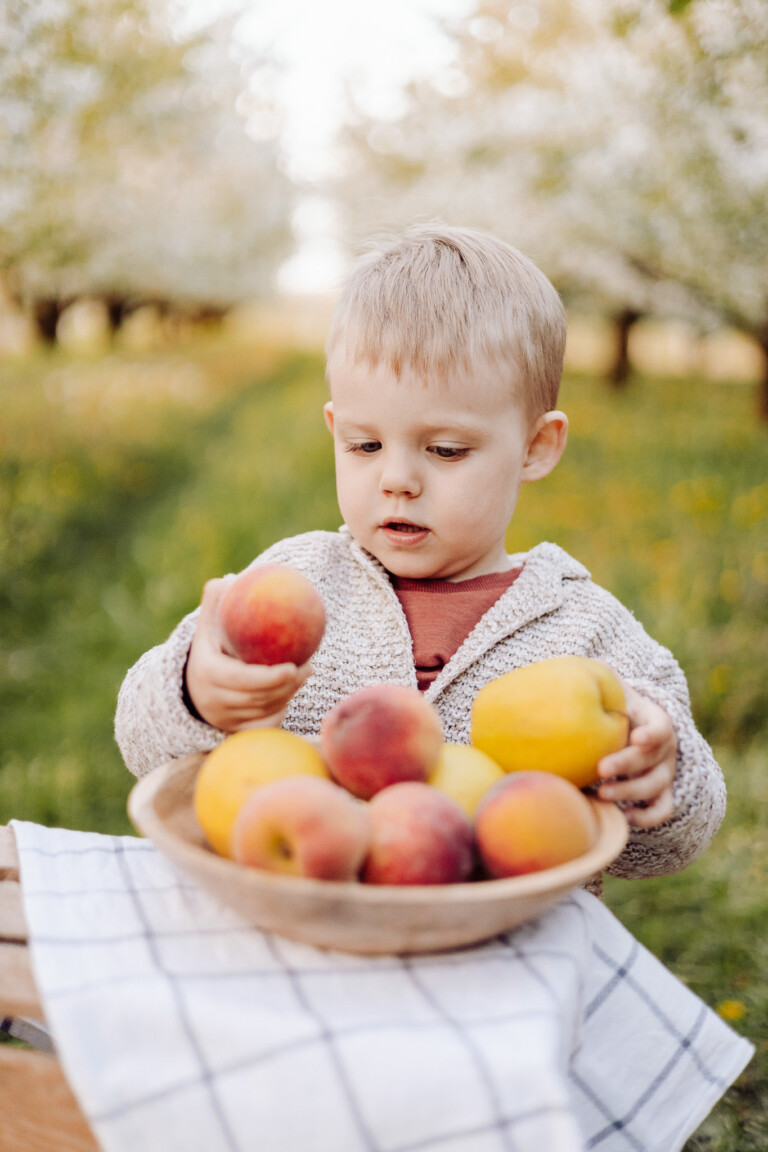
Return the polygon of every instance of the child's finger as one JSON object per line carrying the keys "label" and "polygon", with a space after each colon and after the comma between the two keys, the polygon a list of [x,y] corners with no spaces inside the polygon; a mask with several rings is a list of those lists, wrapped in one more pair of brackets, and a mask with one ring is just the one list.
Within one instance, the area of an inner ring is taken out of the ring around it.
{"label": "child's finger", "polygon": [[220,628],[218,619],[219,603],[224,593],[231,582],[231,578],[212,578],[206,582],[203,588],[197,627],[211,634],[220,634]]}
{"label": "child's finger", "polygon": [[205,616],[209,618],[218,611],[218,604],[225,591],[232,581],[233,577],[229,577],[211,578],[205,582],[202,593],[200,609],[200,617]]}
{"label": "child's finger", "polygon": [[236,721],[258,719],[284,710],[291,698],[298,690],[311,670],[307,665],[298,670],[292,665],[285,665],[286,671],[273,677],[257,677],[255,684],[246,671],[252,671],[258,666],[245,666],[246,672],[241,669],[232,677],[228,668],[221,682],[215,686],[219,708],[226,710],[228,718]]}
{"label": "child's finger", "polygon": [[599,786],[598,793],[601,799],[612,801],[647,802],[654,801],[660,794],[671,786],[672,780],[672,773],[668,764],[665,762],[642,774],[625,780],[612,780]]}
{"label": "child's finger", "polygon": [[629,745],[624,748],[601,759],[597,766],[598,776],[603,780],[611,779],[615,777],[635,777],[646,772],[660,761],[658,749],[642,746]]}
{"label": "child's finger", "polygon": [[263,665],[247,664],[236,658],[221,652],[216,660],[213,675],[215,681],[221,688],[243,693],[258,693],[284,689],[297,681],[297,667],[291,663],[276,665]]}
{"label": "child's finger", "polygon": [[670,739],[672,728],[661,722],[646,722],[630,730],[628,744],[644,749],[659,748]]}
{"label": "child's finger", "polygon": [[668,749],[676,747],[675,729],[668,713],[656,703],[642,696],[634,690],[629,690],[628,701],[628,710],[631,726],[628,743],[648,751],[658,750],[660,756]]}
{"label": "child's finger", "polygon": [[266,727],[279,727],[285,718],[287,709],[285,708],[268,716],[268,717],[257,720],[246,717],[236,725],[233,731],[238,731],[253,730]]}
{"label": "child's finger", "polygon": [[600,778],[605,779],[613,777],[636,776],[645,772],[656,764],[668,759],[674,761],[676,753],[676,743],[673,730],[670,725],[669,731],[665,729],[655,732],[646,727],[635,729],[631,732],[629,742],[623,749],[602,758],[597,765],[597,771]]}
{"label": "child's finger", "polygon": [[632,827],[647,829],[654,828],[669,820],[674,813],[674,803],[671,789],[665,789],[655,800],[643,808],[628,808],[624,810],[628,822]]}

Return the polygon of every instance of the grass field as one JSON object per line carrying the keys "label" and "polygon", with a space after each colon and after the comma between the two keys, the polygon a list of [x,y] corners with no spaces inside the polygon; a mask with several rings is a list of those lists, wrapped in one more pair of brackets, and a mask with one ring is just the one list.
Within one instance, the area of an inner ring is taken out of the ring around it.
{"label": "grass field", "polygon": [[[105,832],[130,831],[124,804],[132,782],[112,742],[115,695],[127,667],[196,604],[206,578],[243,567],[263,548],[284,535],[338,525],[330,445],[322,420],[323,372],[319,356],[251,348],[203,338],[172,353],[76,361],[60,353],[3,365],[0,404],[0,823],[15,817]],[[698,1152],[763,1152],[768,1146],[768,939],[768,698],[764,654],[768,649],[768,433],[754,424],[752,390],[734,385],[642,377],[620,396],[588,376],[571,376],[561,398],[573,426],[566,456],[553,476],[525,490],[508,541],[515,551],[549,538],[576,554],[678,657],[689,677],[697,720],[718,754],[728,780],[730,803],[726,822],[709,853],[683,874],[654,881],[609,882],[607,901],[623,922],[692,988],[758,1044],[758,1056],[688,1146]]]}

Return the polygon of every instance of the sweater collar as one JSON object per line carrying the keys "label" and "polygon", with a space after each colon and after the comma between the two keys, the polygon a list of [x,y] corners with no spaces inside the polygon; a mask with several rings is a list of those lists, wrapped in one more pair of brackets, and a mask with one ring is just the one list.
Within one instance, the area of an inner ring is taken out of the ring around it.
{"label": "sweater collar", "polygon": [[[481,619],[427,691],[424,698],[432,700],[457,677],[498,642],[509,637],[528,624],[560,607],[565,598],[565,582],[574,579],[588,579],[590,575],[587,569],[557,545],[545,541],[526,553],[513,554],[510,558],[514,567],[523,566],[523,572]],[[407,628],[400,604],[385,568],[354,539],[345,525],[340,531],[347,536],[351,554],[392,601]]]}
{"label": "sweater collar", "polygon": [[572,579],[585,579],[589,577],[588,571],[558,546],[550,543],[541,543],[527,553],[514,555],[511,559],[515,565],[524,565],[519,577],[481,619],[424,695],[432,701],[455,679],[499,641],[506,639],[527,625],[559,608],[563,603],[565,596],[565,581]]}

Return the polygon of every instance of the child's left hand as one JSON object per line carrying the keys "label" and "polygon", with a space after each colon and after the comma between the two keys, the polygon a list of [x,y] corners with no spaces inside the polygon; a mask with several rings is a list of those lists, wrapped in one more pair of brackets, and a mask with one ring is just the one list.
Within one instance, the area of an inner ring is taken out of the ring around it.
{"label": "child's left hand", "polygon": [[603,758],[597,766],[601,782],[597,792],[601,799],[636,804],[642,801],[646,806],[625,808],[625,814],[631,826],[642,828],[654,828],[670,818],[674,810],[672,786],[675,777],[677,744],[674,730],[669,715],[659,706],[624,684],[630,727],[629,743],[626,747]]}

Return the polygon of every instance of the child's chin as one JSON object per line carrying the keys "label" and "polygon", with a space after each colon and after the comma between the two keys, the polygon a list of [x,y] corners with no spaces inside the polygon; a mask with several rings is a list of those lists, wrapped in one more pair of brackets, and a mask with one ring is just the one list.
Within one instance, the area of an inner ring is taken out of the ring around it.
{"label": "child's chin", "polygon": [[437,579],[442,577],[442,572],[436,568],[435,564],[423,557],[390,555],[388,556],[377,557],[385,568],[394,575],[402,578],[419,579]]}

